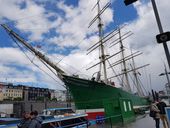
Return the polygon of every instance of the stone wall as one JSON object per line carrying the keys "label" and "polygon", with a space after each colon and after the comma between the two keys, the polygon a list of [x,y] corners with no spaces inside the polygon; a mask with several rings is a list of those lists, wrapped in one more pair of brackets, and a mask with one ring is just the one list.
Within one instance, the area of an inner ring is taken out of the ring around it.
{"label": "stone wall", "polygon": [[27,102],[20,101],[16,102],[12,101],[7,101],[5,102],[0,102],[0,104],[13,104],[13,112],[15,113],[13,113],[15,117],[21,117],[23,112],[25,111],[30,112],[34,110],[36,110],[40,113],[42,113],[43,110],[47,108],[56,108],[67,107],[67,103],[65,102],[58,102],[52,101],[48,102],[34,101],[25,101]]}
{"label": "stone wall", "polygon": [[27,111],[31,111],[36,110],[40,113],[43,112],[41,111],[47,108],[57,108],[66,107],[66,103],[54,102],[26,102],[24,103],[25,107],[24,106],[26,112]]}

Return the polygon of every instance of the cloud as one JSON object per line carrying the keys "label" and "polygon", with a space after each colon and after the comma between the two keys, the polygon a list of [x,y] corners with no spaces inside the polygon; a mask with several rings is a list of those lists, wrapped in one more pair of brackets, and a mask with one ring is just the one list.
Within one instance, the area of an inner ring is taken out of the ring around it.
{"label": "cloud", "polygon": [[[93,29],[88,29],[88,26],[90,22],[97,14],[97,13],[95,10],[91,11],[92,7],[92,5],[96,5],[94,1],[86,0],[82,0],[78,2],[78,7],[75,7],[71,5],[67,5],[63,3],[65,2],[60,2],[56,5],[57,7],[58,8],[64,12],[64,15],[60,15],[59,17],[60,21],[64,21],[65,22],[60,22],[57,27],[56,25],[56,31],[58,34],[59,35],[50,39],[49,38],[49,42],[56,43],[60,46],[62,47],[75,46],[80,43],[86,38],[87,34],[91,34],[95,32],[97,24],[94,24],[95,28],[94,26]],[[105,13],[103,14],[104,20],[104,24],[107,24],[113,21],[113,14],[111,10],[112,9],[107,9]],[[102,1],[102,6],[103,6],[109,1],[104,1],[104,4]]]}
{"label": "cloud", "polygon": [[[23,54],[18,49],[10,48],[0,48],[1,63],[0,66],[1,77],[0,80],[3,81],[5,80],[3,79],[6,79],[17,82],[22,82],[35,81],[36,79],[35,75],[32,71],[30,65],[30,64],[26,58],[24,58]],[[23,69],[23,67],[27,66],[27,65],[29,66],[28,69]],[[18,68],[19,66],[20,68],[20,69]]]}
{"label": "cloud", "polygon": [[[47,13],[44,7],[37,4],[31,0],[26,1],[24,0],[12,0],[14,1],[7,0],[2,2],[2,0],[0,2],[0,10],[1,20],[5,18],[9,20],[6,21],[8,24],[13,22],[10,21],[13,21],[16,25],[16,26],[20,31],[25,32],[29,34],[29,36],[28,38],[33,41],[43,40],[43,34],[47,33],[50,29],[51,27],[51,23],[48,17],[50,14],[51,13]],[[25,6],[21,5],[24,4],[25,4]]]}
{"label": "cloud", "polygon": [[[28,60],[24,54],[19,49],[15,48],[0,48],[0,59],[1,57],[0,70],[1,74],[0,81],[16,83],[20,82],[25,83],[29,82],[34,83],[45,83],[51,88],[58,88],[62,89],[64,88],[60,85],[63,85],[56,76],[52,73],[41,63],[33,56],[30,53],[26,52],[26,53],[35,64],[39,66],[38,67],[36,66]],[[48,76],[50,75],[51,77]],[[53,86],[56,85],[58,86]],[[49,74],[46,74],[47,73]],[[52,77],[54,78],[51,78]]]}

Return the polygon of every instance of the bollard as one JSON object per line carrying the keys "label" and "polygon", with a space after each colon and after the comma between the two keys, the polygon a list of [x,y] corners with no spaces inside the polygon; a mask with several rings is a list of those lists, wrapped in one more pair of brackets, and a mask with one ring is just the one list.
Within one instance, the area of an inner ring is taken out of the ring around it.
{"label": "bollard", "polygon": [[111,127],[112,128],[112,122],[111,117],[109,118]]}

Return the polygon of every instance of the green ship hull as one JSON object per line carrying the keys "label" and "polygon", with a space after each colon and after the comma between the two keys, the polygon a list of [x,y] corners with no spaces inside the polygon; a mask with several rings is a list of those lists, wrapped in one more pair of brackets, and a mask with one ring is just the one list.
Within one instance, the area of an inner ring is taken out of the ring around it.
{"label": "green ship hull", "polygon": [[133,104],[133,106],[139,106],[148,105],[149,103],[147,99],[142,97],[137,96],[133,94],[127,92],[119,88],[114,87],[103,83],[90,80],[83,79],[71,76],[63,75],[63,80],[66,86],[68,87],[70,92],[73,97],[75,103],[76,109],[92,109],[103,108],[103,102],[106,100],[124,98],[126,98],[131,100]]}

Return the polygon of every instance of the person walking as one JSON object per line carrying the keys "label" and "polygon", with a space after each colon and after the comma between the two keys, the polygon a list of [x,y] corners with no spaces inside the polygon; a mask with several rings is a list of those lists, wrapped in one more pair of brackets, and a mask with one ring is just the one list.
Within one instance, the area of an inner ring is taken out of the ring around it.
{"label": "person walking", "polygon": [[31,118],[31,122],[29,126],[29,128],[41,128],[41,125],[43,121],[41,117],[38,117],[38,112],[36,111],[32,111],[30,114]]}
{"label": "person walking", "polygon": [[160,128],[160,111],[157,106],[158,102],[156,101],[152,103],[150,109],[151,112],[154,113],[154,116],[152,116],[155,121],[155,124],[156,128]]}
{"label": "person walking", "polygon": [[165,109],[165,107],[167,107],[166,103],[162,100],[160,100],[158,104],[157,103],[158,108],[160,111],[160,118],[163,124],[163,127],[165,128],[169,128],[167,119]]}
{"label": "person walking", "polygon": [[30,123],[31,121],[30,117],[30,113],[28,112],[24,112],[23,117],[23,118],[19,124],[16,126],[19,128],[29,128]]}

